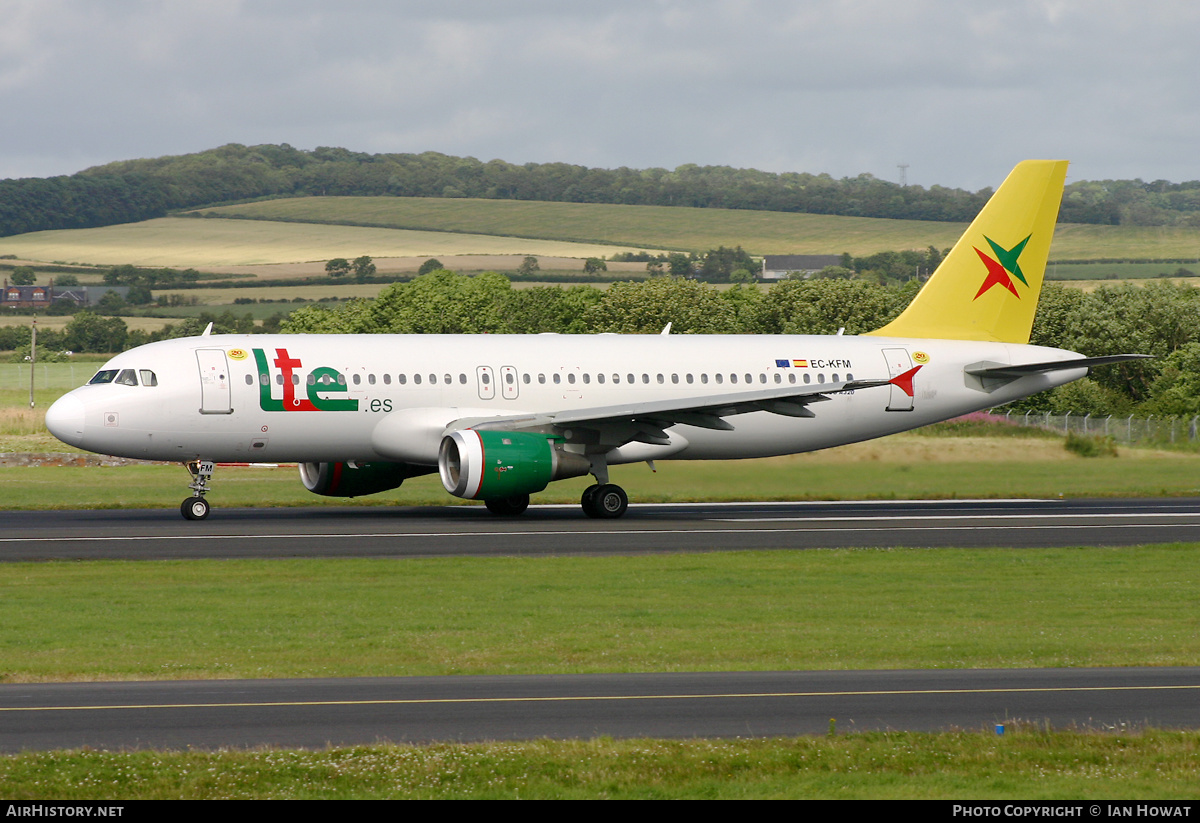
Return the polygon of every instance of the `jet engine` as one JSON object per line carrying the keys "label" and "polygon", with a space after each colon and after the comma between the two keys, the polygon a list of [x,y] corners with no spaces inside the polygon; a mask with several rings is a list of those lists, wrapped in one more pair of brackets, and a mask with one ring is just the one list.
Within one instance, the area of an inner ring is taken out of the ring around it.
{"label": "jet engine", "polygon": [[354,497],[371,494],[398,488],[405,479],[429,472],[433,469],[402,463],[376,462],[364,463],[335,462],[331,463],[300,463],[299,469],[302,482],[309,491],[319,495],[335,497]]}
{"label": "jet engine", "polygon": [[466,429],[452,432],[442,439],[439,453],[438,466],[443,485],[450,494],[467,499],[502,499],[531,494],[543,490],[550,481],[585,475],[592,469],[589,460],[582,455],[565,451],[552,435],[522,432],[509,432]]}

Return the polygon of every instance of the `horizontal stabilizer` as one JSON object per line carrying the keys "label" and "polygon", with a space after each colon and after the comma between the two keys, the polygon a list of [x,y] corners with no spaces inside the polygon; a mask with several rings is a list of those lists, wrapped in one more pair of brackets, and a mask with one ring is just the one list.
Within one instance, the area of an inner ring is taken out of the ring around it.
{"label": "horizontal stabilizer", "polygon": [[1123,354],[1088,358],[1081,358],[1039,363],[1009,365],[989,364],[985,363],[966,367],[965,372],[978,377],[1015,379],[1026,375],[1093,367],[1137,360],[1151,359],[1151,355],[1133,354]]}

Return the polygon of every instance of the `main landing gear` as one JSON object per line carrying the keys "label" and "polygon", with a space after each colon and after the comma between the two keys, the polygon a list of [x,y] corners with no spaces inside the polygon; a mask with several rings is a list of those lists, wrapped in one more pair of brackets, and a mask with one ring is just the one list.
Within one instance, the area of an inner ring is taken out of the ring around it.
{"label": "main landing gear", "polygon": [[590,485],[583,493],[581,499],[581,505],[586,515],[592,518],[601,519],[613,519],[621,517],[626,513],[629,504],[626,492],[620,487],[614,484],[606,483]]}
{"label": "main landing gear", "polygon": [[187,498],[181,503],[180,510],[183,517],[188,520],[202,520],[208,517],[211,506],[203,497],[209,490],[209,482],[214,470],[214,465],[212,461],[197,460],[183,463],[194,479],[189,486],[193,491],[193,496]]}

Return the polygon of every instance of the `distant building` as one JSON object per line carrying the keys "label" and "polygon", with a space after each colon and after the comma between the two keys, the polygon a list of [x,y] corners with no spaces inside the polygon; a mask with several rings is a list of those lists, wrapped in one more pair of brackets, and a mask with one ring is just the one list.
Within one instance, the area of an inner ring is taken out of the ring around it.
{"label": "distant building", "polygon": [[0,307],[13,307],[48,308],[53,301],[52,292],[52,286],[41,286],[37,285],[23,286],[9,285],[7,279],[5,279],[3,288],[0,292]]}
{"label": "distant building", "polygon": [[777,280],[784,279],[794,273],[807,277],[829,266],[839,266],[843,258],[839,255],[768,255],[763,258],[762,280]]}
{"label": "distant building", "polygon": [[53,281],[47,286],[34,285],[28,286],[9,285],[6,278],[3,287],[0,291],[0,309],[9,308],[26,308],[45,309],[58,300],[69,300],[81,307],[92,306],[108,292],[113,291],[126,298],[130,287],[100,285],[54,288]]}

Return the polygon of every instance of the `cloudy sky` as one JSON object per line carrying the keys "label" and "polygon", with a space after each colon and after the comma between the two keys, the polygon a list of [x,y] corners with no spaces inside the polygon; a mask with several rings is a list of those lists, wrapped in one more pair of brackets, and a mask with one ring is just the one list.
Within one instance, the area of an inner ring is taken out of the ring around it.
{"label": "cloudy sky", "polygon": [[976,188],[997,185],[1014,162],[1030,156],[1072,159],[1071,179],[1139,178],[1178,181],[1200,179],[1200,4],[1190,0],[673,0],[196,0],[0,0],[0,178],[69,174],[108,161],[200,151],[227,143],[288,143],[296,147],[339,146],[366,152],[439,152],[520,163],[559,161],[598,167],[673,167],[688,163],[898,179],[904,162],[909,183]]}

